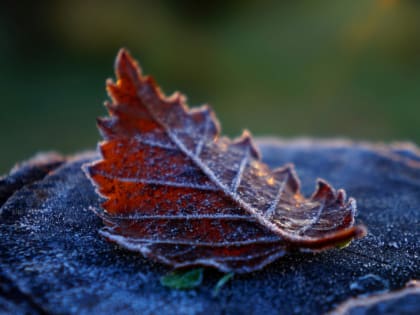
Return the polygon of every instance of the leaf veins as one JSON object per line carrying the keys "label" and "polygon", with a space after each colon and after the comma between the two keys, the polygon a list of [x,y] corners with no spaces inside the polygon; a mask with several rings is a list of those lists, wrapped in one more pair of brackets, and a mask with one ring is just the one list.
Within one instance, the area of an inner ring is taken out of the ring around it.
{"label": "leaf veins", "polygon": [[107,80],[107,89],[112,101],[106,104],[110,117],[98,119],[98,127],[104,139],[98,146],[103,159],[84,166],[84,170],[96,187],[98,193],[105,198],[102,209],[94,209],[95,213],[102,218],[105,226],[100,232],[103,236],[130,250],[141,252],[144,256],[177,268],[199,265],[211,266],[225,272],[245,273],[257,270],[293,250],[317,251],[333,247],[366,234],[363,226],[353,226],[356,207],[354,198],[346,199],[344,190],[335,191],[326,181],[319,180],[317,189],[310,198],[306,199],[301,195],[299,181],[291,164],[272,170],[263,162],[249,132],[245,130],[240,138],[233,141],[220,135],[220,126],[212,110],[207,106],[191,109],[185,104],[185,97],[177,92],[169,97],[164,96],[152,78],[142,75],[140,68],[125,50],[120,50],[115,65],[117,81]]}

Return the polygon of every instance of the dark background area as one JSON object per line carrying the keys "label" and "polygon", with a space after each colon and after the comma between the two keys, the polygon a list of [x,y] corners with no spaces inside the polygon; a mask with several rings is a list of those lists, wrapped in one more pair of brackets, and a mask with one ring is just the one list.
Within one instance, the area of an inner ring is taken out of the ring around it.
{"label": "dark background area", "polygon": [[0,173],[4,173],[17,161],[27,158],[37,151],[52,150],[68,153],[93,148],[99,139],[94,118],[106,113],[101,103],[107,98],[104,87],[105,78],[113,76],[113,62],[119,47],[127,47],[140,62],[146,74],[152,74],[168,95],[178,89],[188,96],[190,107],[208,102],[216,110],[225,134],[236,136],[246,127],[255,135],[330,137],[343,137],[379,141],[410,140],[420,144],[420,2],[416,0],[276,1],[207,1],[199,3],[191,0],[173,1],[82,1],[8,1],[0,2]]}

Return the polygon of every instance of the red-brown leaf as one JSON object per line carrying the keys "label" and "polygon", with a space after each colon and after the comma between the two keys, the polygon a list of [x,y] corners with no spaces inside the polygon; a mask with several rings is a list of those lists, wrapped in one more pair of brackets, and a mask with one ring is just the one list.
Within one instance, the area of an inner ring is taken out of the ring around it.
{"label": "red-brown leaf", "polygon": [[195,109],[188,109],[183,95],[176,93],[166,98],[151,77],[142,75],[139,67],[125,50],[121,50],[116,61],[116,83],[109,80],[106,87],[113,103],[106,103],[110,117],[98,119],[98,125],[104,140],[98,145],[103,158],[84,167],[86,173],[96,186],[98,193],[106,199],[102,209],[93,209],[103,219],[105,226],[101,231],[102,235],[128,249],[141,252],[145,256],[177,268],[196,265],[212,266],[222,271],[249,272],[259,269],[292,250],[317,251],[333,247],[365,234],[363,226],[353,226],[356,208],[354,198],[347,201],[343,190],[336,191],[324,181],[319,180],[317,189],[309,199],[304,199],[299,190],[299,182],[291,164],[271,171],[262,161],[249,133],[245,131],[239,139],[232,141],[225,137],[221,137],[219,124],[212,110],[207,106]]}

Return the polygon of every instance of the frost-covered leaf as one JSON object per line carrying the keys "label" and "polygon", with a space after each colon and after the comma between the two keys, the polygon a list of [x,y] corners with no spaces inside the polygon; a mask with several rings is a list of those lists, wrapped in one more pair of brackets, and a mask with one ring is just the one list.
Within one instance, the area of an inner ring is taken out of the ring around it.
{"label": "frost-covered leaf", "polygon": [[363,227],[353,225],[356,206],[354,198],[347,201],[343,190],[336,191],[323,180],[319,180],[317,189],[310,198],[306,199],[300,194],[299,181],[291,164],[272,170],[263,162],[249,132],[245,131],[241,137],[233,141],[220,135],[219,123],[209,106],[191,109],[185,104],[185,97],[178,92],[166,98],[151,77],[142,75],[139,67],[125,50],[121,50],[116,61],[117,82],[107,81],[107,89],[112,101],[106,104],[110,117],[98,119],[98,125],[104,140],[98,147],[103,158],[83,168],[96,186],[98,193],[106,199],[102,209],[93,209],[104,221],[105,226],[101,231],[102,235],[128,249],[141,252],[145,256],[176,268],[200,265],[211,266],[225,272],[243,273],[257,270],[293,250],[316,251],[334,247],[366,233]]}

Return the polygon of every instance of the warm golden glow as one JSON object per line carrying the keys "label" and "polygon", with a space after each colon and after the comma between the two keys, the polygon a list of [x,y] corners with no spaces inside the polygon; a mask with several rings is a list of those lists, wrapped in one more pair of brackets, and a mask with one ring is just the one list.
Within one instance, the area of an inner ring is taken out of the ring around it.
{"label": "warm golden glow", "polygon": [[400,1],[398,0],[379,0],[379,4],[383,7],[391,7],[395,5]]}
{"label": "warm golden glow", "polygon": [[264,177],[268,175],[268,172],[266,167],[260,163],[254,161],[252,164],[252,167],[254,167],[256,171],[256,175],[259,177]]}

